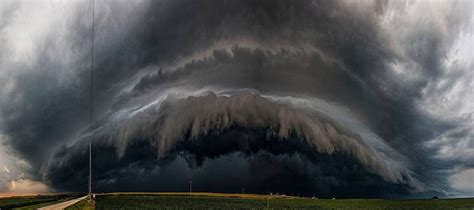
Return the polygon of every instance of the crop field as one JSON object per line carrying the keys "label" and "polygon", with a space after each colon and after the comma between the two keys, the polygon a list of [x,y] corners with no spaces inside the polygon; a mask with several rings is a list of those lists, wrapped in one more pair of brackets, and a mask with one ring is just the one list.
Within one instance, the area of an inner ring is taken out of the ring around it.
{"label": "crop field", "polygon": [[76,194],[50,194],[46,195],[24,196],[8,197],[0,198],[0,210],[9,209],[15,209],[19,210],[36,209],[45,206],[52,205],[63,201],[66,199],[73,198],[79,196]]}
{"label": "crop field", "polygon": [[0,209],[10,209],[25,206],[35,205],[41,203],[52,202],[58,199],[46,197],[26,196],[28,197],[21,197],[1,198],[0,201]]}
{"label": "crop field", "polygon": [[94,210],[95,208],[95,206],[94,205],[90,205],[88,200],[83,200],[73,205],[66,208],[65,210]]}
{"label": "crop field", "polygon": [[[114,193],[99,195],[95,201],[95,209],[391,209],[407,209],[467,209],[471,210],[474,209],[474,199],[449,199],[427,200],[392,200],[370,199],[317,199],[293,197],[287,197],[260,195],[227,194],[215,193],[195,193],[191,196],[185,193]],[[80,202],[68,209],[82,209],[86,208],[91,209],[84,202]]]}

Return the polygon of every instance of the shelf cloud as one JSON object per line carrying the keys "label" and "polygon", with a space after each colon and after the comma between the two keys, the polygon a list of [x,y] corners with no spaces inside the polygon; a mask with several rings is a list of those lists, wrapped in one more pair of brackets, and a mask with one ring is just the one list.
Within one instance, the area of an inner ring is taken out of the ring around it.
{"label": "shelf cloud", "polygon": [[[357,2],[304,0],[300,1],[219,1],[162,0],[158,1],[135,1],[95,2],[95,41],[91,44],[92,8],[90,1],[64,2],[27,2],[5,1],[0,7],[0,39],[5,45],[0,46],[0,138],[3,145],[0,151],[0,191],[8,193],[11,180],[26,180],[53,191],[85,191],[87,187],[87,142],[92,141],[94,191],[184,191],[191,179],[196,190],[235,192],[245,186],[246,191],[258,193],[278,192],[331,197],[386,197],[417,196],[434,193],[449,196],[465,196],[473,186],[461,187],[474,167],[473,99],[474,79],[471,49],[474,45],[472,3],[467,1],[446,2],[378,1]],[[91,45],[94,44],[93,123],[89,128]],[[13,164],[19,159],[24,164]]]}

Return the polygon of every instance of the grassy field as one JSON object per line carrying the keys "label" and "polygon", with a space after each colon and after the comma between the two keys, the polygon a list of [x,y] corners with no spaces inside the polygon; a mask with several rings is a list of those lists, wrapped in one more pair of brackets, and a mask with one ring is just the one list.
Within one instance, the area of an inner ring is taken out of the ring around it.
{"label": "grassy field", "polygon": [[[282,197],[262,195],[244,194],[202,193],[193,193],[193,197],[186,193],[112,193],[100,195],[96,198],[95,205],[95,209],[197,209],[391,209],[407,209],[467,209],[471,210],[474,209],[474,199],[450,199],[428,200],[389,200],[367,199],[339,199],[335,200],[327,199],[316,199],[292,197]],[[76,204],[71,209],[91,209],[85,201]]]}
{"label": "grassy field", "polygon": [[88,200],[87,199],[83,200],[65,209],[68,210],[94,210],[95,208],[95,206],[94,205],[90,205]]}
{"label": "grassy field", "polygon": [[79,197],[82,194],[72,193],[64,193],[60,194],[47,194],[31,196],[22,196],[8,197],[0,198],[0,210],[9,209],[19,209],[23,210],[30,209],[36,209],[45,206],[52,205],[57,203],[62,202],[68,199]]}
{"label": "grassy field", "polygon": [[1,198],[0,201],[0,209],[9,209],[31,205],[34,205],[42,203],[49,202],[57,200],[58,199],[47,197],[27,196],[24,196],[20,197],[15,197]]}

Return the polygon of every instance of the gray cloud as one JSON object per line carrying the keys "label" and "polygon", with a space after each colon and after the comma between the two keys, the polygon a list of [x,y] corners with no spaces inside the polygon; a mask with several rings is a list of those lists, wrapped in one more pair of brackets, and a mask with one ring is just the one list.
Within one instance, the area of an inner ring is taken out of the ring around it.
{"label": "gray cloud", "polygon": [[[165,158],[156,159],[154,150],[148,141],[135,140],[130,143],[121,158],[116,155],[116,151],[107,145],[96,141],[93,151],[95,162],[93,166],[95,188],[99,191],[125,191],[139,189],[147,191],[159,190],[172,191],[185,191],[189,180],[193,180],[193,189],[205,191],[223,191],[232,192],[239,191],[243,185],[247,192],[274,192],[313,195],[324,197],[336,196],[341,197],[368,197],[391,196],[408,193],[404,185],[390,183],[383,180],[369,171],[352,158],[338,152],[329,155],[316,153],[305,142],[294,139],[284,140],[269,136],[265,129],[230,129],[226,131],[219,131],[219,135],[210,134],[202,137],[199,141],[187,140],[180,142],[175,149]],[[71,151],[76,150],[84,151],[86,143],[56,154],[56,160],[60,161],[52,164],[45,177],[51,185],[59,189],[74,189],[81,190],[86,183],[82,178],[87,172],[84,161],[88,153]],[[235,147],[236,143],[244,147]],[[78,169],[71,172],[71,168]],[[130,185],[122,183],[135,183]],[[341,190],[347,188],[351,190]]]}
{"label": "gray cloud", "polygon": [[[249,130],[267,126],[283,140],[295,132],[294,139],[307,140],[317,148],[314,153],[322,155],[348,156],[366,168],[366,173],[379,178],[375,183],[398,183],[427,186],[429,190],[451,191],[447,177],[453,165],[467,167],[472,156],[455,154],[468,154],[474,134],[467,129],[472,123],[472,107],[465,105],[472,101],[472,64],[454,63],[452,53],[460,38],[472,28],[472,6],[470,2],[440,3],[385,1],[364,2],[322,1],[207,1],[198,3],[186,0],[173,1],[96,2],[96,73],[94,79],[94,129],[87,132],[91,15],[90,2],[1,4],[2,12],[0,40],[9,43],[0,47],[0,134],[7,136],[11,154],[27,161],[32,167],[26,171],[35,180],[45,180],[59,189],[82,189],[66,182],[67,171],[78,171],[77,180],[83,172],[80,164],[68,164],[70,160],[78,161],[84,156],[83,145],[90,136],[109,153],[104,159],[113,161],[97,173],[97,179],[105,183],[119,182],[121,178],[113,175],[116,167],[138,171],[142,168],[150,174],[154,164],[164,167],[184,161],[192,162],[173,151],[182,142],[203,138],[211,131],[216,135],[237,125]],[[168,156],[177,156],[172,162],[154,163],[148,155],[140,165],[140,155],[126,156],[131,143],[144,140],[153,144],[150,154],[155,154],[164,159]],[[228,156],[244,168],[251,167],[251,158],[237,158],[234,153],[225,152],[214,157],[204,154],[204,163],[191,169],[196,170],[209,164],[218,169],[219,161]],[[314,156],[301,158],[270,152],[270,159],[281,165],[314,160]],[[335,116],[342,112],[326,108],[315,100],[350,111],[340,117]],[[307,102],[313,109],[302,108],[295,101]],[[249,89],[256,93],[246,98],[242,92]],[[263,155],[254,151],[250,156],[260,160]],[[307,178],[319,173],[302,170]],[[44,11],[58,14],[42,19]],[[449,115],[439,115],[447,110],[460,110]],[[219,96],[202,95],[209,90]],[[405,185],[405,191],[393,188],[394,192],[407,194]],[[278,99],[291,97],[289,104]],[[102,190],[116,189],[104,184]],[[142,110],[140,117],[129,117]],[[339,147],[343,154],[333,154]],[[286,114],[279,117],[277,108]],[[124,178],[134,173],[123,172]],[[233,116],[227,123],[224,116]],[[322,136],[315,137],[318,128]],[[370,196],[384,193],[374,191]],[[466,99],[452,99],[464,95]],[[460,139],[465,148],[456,143]],[[330,112],[320,115],[322,109]]]}
{"label": "gray cloud", "polygon": [[[155,146],[159,157],[165,156],[168,151],[173,149],[179,140],[189,138],[198,140],[200,135],[205,135],[211,130],[226,130],[233,126],[240,126],[246,128],[268,128],[270,133],[284,139],[288,139],[293,133],[297,138],[306,140],[310,146],[315,148],[315,152],[330,154],[339,151],[352,155],[364,165],[373,169],[378,174],[388,181],[396,183],[406,183],[419,190],[422,188],[412,176],[411,172],[402,165],[389,165],[397,162],[388,162],[378,154],[378,149],[371,145],[367,145],[358,135],[351,132],[334,122],[330,117],[326,117],[320,113],[313,113],[291,108],[286,105],[275,103],[255,95],[247,93],[242,93],[227,97],[218,97],[212,93],[205,96],[188,98],[187,100],[174,103],[168,101],[173,99],[167,99],[158,111],[143,111],[132,118],[130,123],[126,123],[118,130],[119,136],[114,139],[122,140],[122,144],[127,144],[130,138],[137,138],[150,139]],[[119,151],[123,151],[124,145],[119,145]],[[393,159],[398,157],[387,157]]]}

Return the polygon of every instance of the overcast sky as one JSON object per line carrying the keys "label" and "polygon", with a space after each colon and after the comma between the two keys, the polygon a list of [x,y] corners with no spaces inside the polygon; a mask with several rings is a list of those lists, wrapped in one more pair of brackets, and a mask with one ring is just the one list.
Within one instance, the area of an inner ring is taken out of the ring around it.
{"label": "overcast sky", "polygon": [[93,140],[93,191],[185,191],[190,178],[197,190],[239,192],[242,186],[254,193],[280,192],[333,197],[403,197],[433,195],[460,197],[474,195],[474,18],[474,4],[470,1],[292,1],[288,0],[256,1],[205,1],[177,0],[95,1],[93,104],[93,126],[89,128],[92,13],[92,1],[27,1],[1,0],[0,8],[0,195],[11,194],[87,190],[87,141]]}

